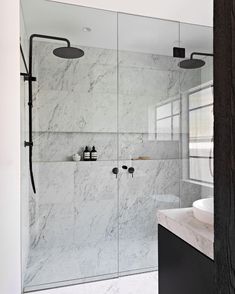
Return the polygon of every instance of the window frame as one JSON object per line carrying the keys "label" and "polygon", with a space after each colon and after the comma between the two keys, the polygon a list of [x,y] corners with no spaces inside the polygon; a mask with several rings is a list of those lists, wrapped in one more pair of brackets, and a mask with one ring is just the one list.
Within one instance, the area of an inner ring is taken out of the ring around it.
{"label": "window frame", "polygon": [[[213,180],[210,182],[203,180],[196,179],[191,177],[190,174],[190,159],[193,158],[197,158],[208,159],[210,165],[210,161],[213,160],[214,160],[214,152],[212,156],[210,154],[207,158],[207,156],[190,156],[190,112],[195,111],[199,109],[204,109],[208,107],[214,106],[214,101],[211,103],[196,107],[190,109],[189,105],[190,103],[190,95],[204,90],[209,88],[213,87],[213,83],[211,82],[210,82],[193,89],[187,92],[187,116],[188,128],[187,147],[188,156],[187,173],[187,177],[189,181],[193,181],[202,184],[204,184],[213,186]],[[213,139],[214,135],[213,133],[211,142],[213,143]]]}
{"label": "window frame", "polygon": [[[181,120],[181,98],[178,96],[176,96],[176,97],[168,99],[160,103],[155,106],[155,129],[156,139],[158,142],[158,134],[157,122],[169,118],[171,119],[171,134],[170,132],[171,138],[168,140],[159,140],[160,141],[180,141]],[[171,113],[170,114],[160,118],[157,118],[157,109],[165,105],[167,105],[170,104]],[[178,117],[177,116],[179,117],[179,134],[178,132],[179,138],[175,140],[174,135],[176,135],[174,132],[174,126],[173,121],[174,117]],[[179,111],[176,113],[173,112],[174,107],[173,105],[175,101],[178,101],[179,103]],[[160,132],[159,134],[161,134]]]}

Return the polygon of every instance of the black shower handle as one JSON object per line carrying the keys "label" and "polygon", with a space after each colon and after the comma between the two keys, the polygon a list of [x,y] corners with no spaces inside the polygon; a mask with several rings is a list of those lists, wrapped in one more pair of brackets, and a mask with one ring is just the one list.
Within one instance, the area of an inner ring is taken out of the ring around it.
{"label": "black shower handle", "polygon": [[135,171],[134,167],[130,167],[129,166],[128,171],[132,176],[132,178]]}
{"label": "black shower handle", "polygon": [[128,170],[129,173],[133,174],[135,170],[134,167],[129,167]]}
{"label": "black shower handle", "polygon": [[117,176],[119,172],[119,171],[118,167],[114,167],[112,170],[112,173],[116,175],[116,179],[117,177]]}

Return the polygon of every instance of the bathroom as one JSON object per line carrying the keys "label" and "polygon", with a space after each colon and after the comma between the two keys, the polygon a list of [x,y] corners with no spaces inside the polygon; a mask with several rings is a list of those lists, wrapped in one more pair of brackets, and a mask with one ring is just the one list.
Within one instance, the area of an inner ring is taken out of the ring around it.
{"label": "bathroom", "polygon": [[[207,4],[199,0],[169,5],[170,0],[158,2],[147,0],[146,5],[130,2],[79,0],[13,0],[11,9],[14,16],[11,24],[0,26],[10,32],[3,37],[1,62],[4,74],[1,92],[7,89],[1,97],[8,95],[12,99],[0,99],[2,142],[0,158],[1,171],[0,228],[2,239],[0,251],[0,293],[5,294],[35,293],[43,294],[233,294],[234,288],[232,274],[225,276],[233,269],[234,195],[234,109],[233,72],[235,67],[232,54],[225,58],[233,48],[229,41],[234,32],[224,33],[232,26],[230,17],[222,18],[228,6],[220,4],[226,0],[209,0]],[[6,22],[9,14],[5,13],[0,19]],[[223,32],[222,19],[227,23]],[[221,14],[218,18],[219,5]]]}
{"label": "bathroom", "polygon": [[[111,287],[110,293],[117,293],[117,280],[127,286],[138,281],[138,293],[156,293],[158,286],[158,227],[157,210],[191,207],[195,200],[213,197],[213,57],[205,54],[213,54],[213,31],[212,27],[160,19],[41,0],[21,0],[21,124],[22,140],[26,141],[26,147],[22,147],[22,231],[22,268],[24,293],[39,291],[43,293],[54,293],[52,289],[77,285],[76,293],[104,293]],[[203,67],[184,69],[179,63],[194,52],[205,53],[200,59],[205,62]],[[65,47],[65,40],[59,38],[66,38],[73,48],[79,48],[79,58],[74,58],[61,51],[56,54],[56,48]],[[185,58],[174,53],[172,48],[185,48]],[[29,81],[26,77],[31,62],[33,80]],[[32,90],[32,108],[27,104]],[[149,282],[149,290],[145,289],[146,278]],[[99,291],[100,284],[107,288]],[[29,160],[29,149],[33,157]],[[33,148],[28,146],[32,140]]]}

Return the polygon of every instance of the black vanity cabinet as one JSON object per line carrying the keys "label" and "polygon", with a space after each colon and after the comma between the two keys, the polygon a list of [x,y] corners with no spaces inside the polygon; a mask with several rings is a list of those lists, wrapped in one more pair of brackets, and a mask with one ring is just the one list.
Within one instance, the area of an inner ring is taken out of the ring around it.
{"label": "black vanity cabinet", "polygon": [[159,294],[214,294],[214,262],[212,260],[184,241],[162,226],[158,224],[159,258]]}

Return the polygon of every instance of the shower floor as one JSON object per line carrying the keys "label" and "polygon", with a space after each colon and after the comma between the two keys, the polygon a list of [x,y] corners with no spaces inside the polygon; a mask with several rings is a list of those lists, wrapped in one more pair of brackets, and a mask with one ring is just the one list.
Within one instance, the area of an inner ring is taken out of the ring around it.
{"label": "shower floor", "polygon": [[30,293],[43,294],[144,294],[158,294],[158,271],[141,274],[132,275],[119,278],[111,279],[103,281],[87,283],[74,286],[64,287],[53,289],[46,290],[42,291],[32,292]]}

